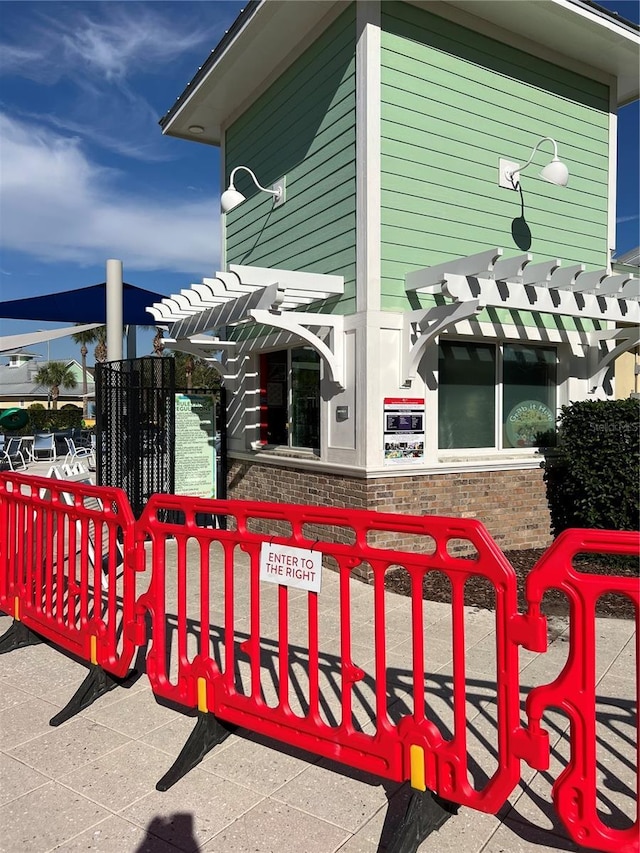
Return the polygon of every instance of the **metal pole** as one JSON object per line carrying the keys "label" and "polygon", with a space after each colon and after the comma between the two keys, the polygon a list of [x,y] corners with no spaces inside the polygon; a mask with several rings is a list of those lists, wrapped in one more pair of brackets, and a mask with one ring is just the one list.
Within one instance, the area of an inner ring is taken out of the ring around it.
{"label": "metal pole", "polygon": [[[50,363],[50,339],[47,339],[47,363],[46,361],[47,367]],[[51,390],[49,386],[47,396],[47,408],[49,411],[51,400]],[[37,332],[45,332],[48,330],[42,329],[38,329]]]}
{"label": "metal pole", "polygon": [[106,329],[107,361],[122,361],[123,335],[123,265],[121,260],[109,259],[106,263]]}

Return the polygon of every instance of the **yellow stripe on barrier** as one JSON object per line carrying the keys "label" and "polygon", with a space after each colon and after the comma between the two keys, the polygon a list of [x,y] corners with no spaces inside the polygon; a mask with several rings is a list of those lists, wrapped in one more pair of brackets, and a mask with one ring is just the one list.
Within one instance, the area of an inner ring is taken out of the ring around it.
{"label": "yellow stripe on barrier", "polygon": [[410,752],[411,778],[411,787],[418,790],[426,791],[425,772],[424,749],[417,745],[410,745]]}
{"label": "yellow stripe on barrier", "polygon": [[90,659],[92,664],[97,664],[97,639],[95,635],[90,636]]}
{"label": "yellow stripe on barrier", "polygon": [[207,704],[206,685],[206,681],[204,677],[199,677],[197,680],[198,710],[202,712],[208,712]]}
{"label": "yellow stripe on barrier", "polygon": [[16,595],[14,598],[14,618],[16,621],[20,621],[20,612],[19,599]]}

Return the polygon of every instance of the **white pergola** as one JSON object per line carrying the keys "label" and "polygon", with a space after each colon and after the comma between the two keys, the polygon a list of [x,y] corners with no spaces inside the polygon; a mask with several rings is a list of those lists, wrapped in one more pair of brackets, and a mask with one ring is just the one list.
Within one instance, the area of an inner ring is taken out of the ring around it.
{"label": "white pergola", "polygon": [[227,376],[221,353],[239,346],[239,341],[225,340],[229,328],[251,322],[282,331],[305,341],[319,353],[328,371],[328,378],[341,389],[345,387],[344,364],[344,317],[296,310],[341,294],[344,290],[344,277],[231,264],[229,272],[217,272],[215,278],[208,278],[154,304],[147,309],[153,316],[156,324],[166,329],[169,335],[163,340],[168,347],[190,353],[206,360]]}
{"label": "white pergola", "polygon": [[426,347],[443,332],[476,315],[484,308],[498,308],[572,317],[608,324],[609,328],[586,333],[586,344],[594,347],[605,346],[593,373],[596,389],[603,382],[608,367],[620,354],[640,344],[640,280],[631,275],[611,273],[607,270],[586,271],[583,264],[563,265],[559,259],[534,262],[530,253],[504,258],[504,249],[494,248],[472,256],[463,257],[408,273],[405,277],[406,294],[426,294],[439,297],[442,304],[429,308],[416,309],[405,314],[403,332],[404,338],[402,375],[405,383],[415,379],[420,361]]}
{"label": "white pergola", "polygon": [[[629,274],[612,274],[608,270],[586,271],[583,264],[562,265],[559,259],[535,261],[530,253],[505,258],[503,249],[493,248],[472,256],[462,257],[406,274],[405,291],[414,302],[419,294],[435,297],[438,305],[411,310],[404,313],[401,382],[408,384],[416,378],[423,351],[443,333],[472,318],[485,308],[497,308],[590,320],[608,327],[581,333],[581,342],[599,351],[599,360],[591,372],[595,389],[602,384],[608,368],[620,354],[640,345],[640,280]],[[344,316],[308,311],[306,307],[344,293],[343,277],[249,266],[231,265],[228,272],[221,272],[148,307],[157,325],[166,329],[166,347],[193,354],[216,367],[224,378],[233,378],[223,353],[247,348],[247,341],[229,340],[229,329],[252,322],[287,335],[289,341],[299,339],[314,348],[324,361],[328,379],[340,389],[345,389],[344,338]]]}

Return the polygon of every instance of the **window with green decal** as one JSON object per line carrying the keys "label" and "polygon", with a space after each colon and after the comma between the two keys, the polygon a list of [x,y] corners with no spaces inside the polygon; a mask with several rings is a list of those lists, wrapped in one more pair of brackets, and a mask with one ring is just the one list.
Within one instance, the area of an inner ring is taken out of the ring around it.
{"label": "window with green decal", "polygon": [[261,440],[263,444],[318,450],[320,445],[320,360],[318,354],[310,348],[289,349],[262,354],[260,361],[261,410]]}
{"label": "window with green decal", "polygon": [[502,366],[503,370],[502,389],[502,441],[504,447],[530,447],[549,442],[549,434],[555,433],[556,403],[556,374],[557,356],[555,348],[505,344],[502,348]]}
{"label": "window with green decal", "polygon": [[505,343],[496,345],[463,341],[442,340],[439,346],[438,423],[438,449],[504,448],[530,447],[551,442],[555,427],[557,372],[557,354],[555,348]]}

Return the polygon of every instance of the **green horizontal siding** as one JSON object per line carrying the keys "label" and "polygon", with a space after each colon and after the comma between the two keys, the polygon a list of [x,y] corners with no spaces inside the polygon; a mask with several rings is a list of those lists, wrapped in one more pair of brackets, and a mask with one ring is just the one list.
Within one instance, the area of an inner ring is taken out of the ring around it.
{"label": "green horizontal siding", "polygon": [[355,6],[351,6],[227,129],[225,140],[226,175],[237,165],[248,165],[267,188],[285,174],[287,202],[274,211],[269,197],[257,191],[247,175],[238,173],[236,185],[248,200],[226,216],[226,262],[341,275],[345,277],[345,293],[343,299],[330,301],[317,308],[345,313],[354,311],[356,240],[355,30]]}
{"label": "green horizontal siding", "polygon": [[[383,4],[381,137],[381,223],[382,307],[394,310],[405,309],[404,273],[494,246],[503,247],[507,255],[529,250],[538,261],[550,257],[601,268],[607,261],[607,235],[609,92],[606,86],[415,7],[397,2]],[[498,157],[524,163],[536,142],[549,135],[558,141],[560,159],[570,168],[569,187],[558,188],[537,177],[552,155],[551,145],[546,142],[522,177],[523,211],[519,193],[498,188]],[[524,244],[528,232],[530,247]]]}

